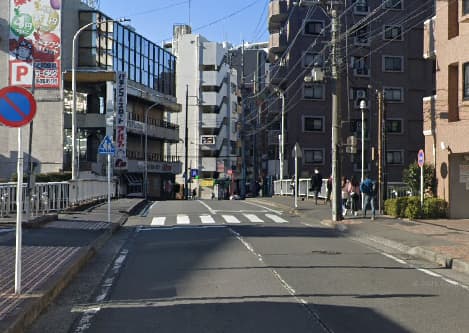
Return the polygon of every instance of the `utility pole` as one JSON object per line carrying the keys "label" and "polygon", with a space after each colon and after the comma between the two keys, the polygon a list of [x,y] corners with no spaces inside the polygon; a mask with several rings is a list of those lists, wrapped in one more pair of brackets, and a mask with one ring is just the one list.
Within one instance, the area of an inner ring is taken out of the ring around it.
{"label": "utility pole", "polygon": [[340,134],[341,115],[339,111],[341,87],[340,74],[338,59],[340,58],[340,53],[338,45],[339,39],[338,37],[340,26],[337,16],[337,12],[334,8],[332,11],[332,36],[331,40],[332,50],[331,54],[332,80],[332,175],[333,185],[332,194],[333,198],[332,205],[332,221],[338,221],[342,220],[341,189],[341,179],[339,142]]}
{"label": "utility pole", "polygon": [[[241,141],[242,139],[241,151],[242,167],[241,165],[242,172],[241,189],[241,197],[245,199],[246,191],[246,156],[245,151],[246,135],[245,112],[245,102],[243,97],[242,100],[242,118],[241,127],[242,125],[241,134]],[[244,39],[242,45],[242,49],[241,66],[242,70],[241,77],[241,92],[243,96],[244,94],[245,70],[244,64],[245,64],[244,58],[245,54],[244,49]]]}
{"label": "utility pole", "polygon": [[382,92],[380,89],[377,94],[378,96],[378,211],[382,214],[383,192],[383,181],[382,177],[383,173],[382,171],[383,161],[383,154],[382,150],[383,146],[383,136],[385,129],[385,123],[383,117],[383,97]]}
{"label": "utility pole", "polygon": [[184,174],[184,199],[187,200],[188,198],[188,146],[188,101],[189,97],[188,92],[188,85],[186,85],[186,89],[185,110],[185,137],[184,141],[185,147],[185,153]]}

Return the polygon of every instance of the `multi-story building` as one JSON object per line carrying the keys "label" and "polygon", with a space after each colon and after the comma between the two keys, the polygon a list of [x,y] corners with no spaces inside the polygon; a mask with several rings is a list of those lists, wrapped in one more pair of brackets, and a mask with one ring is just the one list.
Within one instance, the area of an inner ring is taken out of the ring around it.
{"label": "multi-story building", "polygon": [[[105,135],[112,135],[116,131],[115,140],[118,155],[114,160],[114,175],[120,177],[121,193],[144,192],[153,197],[169,197],[175,174],[181,172],[178,157],[166,155],[165,146],[168,142],[177,142],[179,135],[178,125],[167,122],[167,112],[180,112],[180,106],[176,102],[175,85],[176,59],[172,54],[135,32],[133,28],[109,17],[79,1],[48,1],[22,2],[10,0],[0,3],[1,49],[10,51],[0,53],[0,86],[21,85],[29,88],[33,87],[38,107],[34,121],[31,159],[39,163],[39,173],[71,171],[73,159],[76,167],[75,173],[78,179],[92,174],[105,175],[105,157],[98,154],[98,146]],[[0,130],[0,177],[7,179],[15,172],[16,156],[16,131],[2,126]],[[76,76],[72,83],[72,53],[74,36],[77,37],[76,50]],[[77,128],[76,158],[72,159],[72,128]],[[73,101],[76,101],[76,123],[72,124]],[[29,131],[24,130],[25,151],[27,147]],[[149,186],[144,189],[144,178]],[[32,70],[34,65],[34,85]]]}
{"label": "multi-story building", "polygon": [[168,45],[177,58],[176,92],[177,100],[183,106],[184,112],[177,115],[175,122],[180,125],[179,143],[172,145],[171,152],[176,151],[184,161],[184,165],[176,180],[181,184],[187,183],[187,187],[191,192],[195,189],[199,197],[210,198],[216,184],[215,195],[224,196],[235,190],[232,183],[239,177],[239,165],[237,148],[238,134],[238,125],[237,74],[235,70],[229,66],[227,56],[230,45],[223,43],[212,42],[200,35],[191,33],[191,27],[186,25],[175,25],[172,44]]}
{"label": "multi-story building", "polygon": [[[417,159],[417,151],[425,145],[422,133],[422,97],[432,93],[434,86],[431,61],[423,59],[423,22],[433,15],[433,5],[427,1],[421,0],[404,1],[397,0],[312,1],[272,0],[269,9],[269,21],[270,41],[269,56],[272,63],[269,82],[282,90],[285,97],[285,158],[289,160],[294,143],[299,143],[303,153],[301,177],[309,177],[315,167],[319,168],[325,178],[331,171],[331,133],[332,113],[331,88],[332,84],[331,61],[331,2],[336,10],[340,24],[338,42],[339,90],[340,140],[342,175],[349,177],[353,175],[360,177],[362,168],[361,145],[361,116],[360,101],[365,100],[367,105],[365,111],[365,147],[364,170],[377,179],[378,150],[380,154],[386,182],[402,182],[402,170]],[[357,153],[346,153],[347,137],[355,136],[358,140]],[[376,97],[381,94],[384,98],[384,108],[379,107]],[[314,75],[319,68],[324,75],[324,80],[316,81],[321,75]],[[293,172],[291,168],[285,168],[284,176],[292,176]],[[384,129],[380,135],[382,144],[378,145],[378,128]],[[377,123],[382,113],[382,124]]]}
{"label": "multi-story building", "polygon": [[425,97],[423,110],[425,142],[425,162],[435,165],[437,183],[437,196],[449,202],[449,214],[451,218],[469,218],[469,211],[466,206],[469,199],[469,141],[465,138],[469,132],[469,21],[469,1],[465,0],[458,1],[436,1],[436,15],[432,18],[425,22],[425,40],[424,57],[435,60],[436,88],[436,95]]}

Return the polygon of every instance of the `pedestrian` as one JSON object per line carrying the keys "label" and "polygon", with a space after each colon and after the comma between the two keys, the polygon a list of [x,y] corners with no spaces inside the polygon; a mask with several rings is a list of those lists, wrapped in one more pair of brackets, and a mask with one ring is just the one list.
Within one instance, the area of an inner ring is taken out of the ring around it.
{"label": "pedestrian", "polygon": [[326,191],[327,189],[326,196],[326,204],[328,201],[331,206],[331,202],[332,186],[332,176],[331,174],[327,181],[326,186]]}
{"label": "pedestrian", "polygon": [[311,178],[311,190],[313,191],[315,200],[315,204],[317,205],[319,193],[320,193],[322,186],[322,176],[317,168],[315,168],[314,173]]}
{"label": "pedestrian", "polygon": [[342,208],[342,215],[345,216],[346,216],[349,203],[349,194],[348,190],[349,186],[349,179],[348,181],[347,177],[344,176],[342,177],[341,186]]}
{"label": "pedestrian", "polygon": [[197,196],[197,191],[195,187],[192,191],[192,196],[193,200],[196,200]]}
{"label": "pedestrian", "polygon": [[360,190],[361,192],[364,196],[364,204],[362,208],[363,210],[363,216],[366,217],[367,207],[369,204],[371,208],[371,220],[375,220],[375,201],[376,189],[376,185],[375,181],[374,181],[367,176],[365,178],[360,185]]}
{"label": "pedestrian", "polygon": [[357,216],[358,214],[359,205],[360,191],[360,184],[358,180],[355,176],[352,176],[351,180],[350,180],[348,189],[350,205],[352,215]]}

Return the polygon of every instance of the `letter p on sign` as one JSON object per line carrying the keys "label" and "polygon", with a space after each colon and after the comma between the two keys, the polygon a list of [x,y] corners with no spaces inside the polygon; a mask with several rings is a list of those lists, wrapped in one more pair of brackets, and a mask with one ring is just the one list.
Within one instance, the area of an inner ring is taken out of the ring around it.
{"label": "letter p on sign", "polygon": [[20,61],[10,61],[10,85],[15,86],[28,86],[28,87],[32,85],[33,73],[33,69],[32,64],[26,62]]}

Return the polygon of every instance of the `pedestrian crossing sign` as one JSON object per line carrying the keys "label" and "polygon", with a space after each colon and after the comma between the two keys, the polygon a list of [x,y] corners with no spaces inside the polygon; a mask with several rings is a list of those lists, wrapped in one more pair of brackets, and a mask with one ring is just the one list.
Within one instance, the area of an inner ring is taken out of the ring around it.
{"label": "pedestrian crossing sign", "polygon": [[112,138],[108,136],[105,136],[103,140],[100,144],[98,148],[98,153],[101,154],[109,154],[114,155],[115,153],[115,147],[112,142]]}

